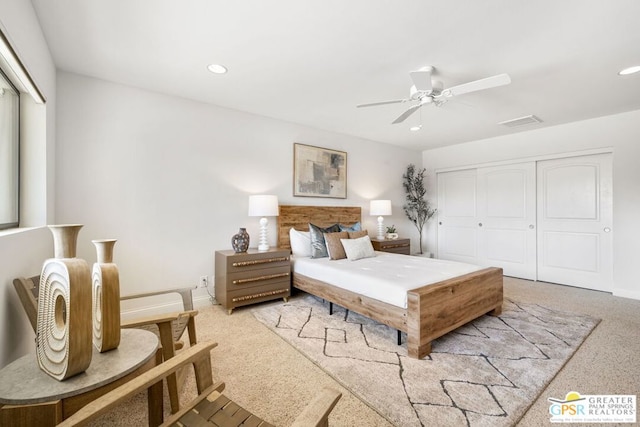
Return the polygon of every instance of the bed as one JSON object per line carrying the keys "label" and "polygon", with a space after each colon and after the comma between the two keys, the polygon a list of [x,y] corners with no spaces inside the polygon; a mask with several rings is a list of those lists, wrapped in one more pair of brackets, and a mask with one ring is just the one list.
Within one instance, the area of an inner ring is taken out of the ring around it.
{"label": "bed", "polygon": [[[293,287],[314,295],[392,327],[407,334],[407,349],[409,357],[421,359],[431,353],[431,341],[485,314],[499,315],[502,309],[503,295],[503,273],[501,268],[490,267],[444,280],[407,291],[406,308],[399,307],[379,300],[326,283],[321,280],[293,272]],[[289,232],[291,228],[307,232],[309,223],[324,227],[337,223],[348,225],[361,221],[361,207],[298,206],[281,205],[278,220],[278,247],[283,248],[290,248]]]}

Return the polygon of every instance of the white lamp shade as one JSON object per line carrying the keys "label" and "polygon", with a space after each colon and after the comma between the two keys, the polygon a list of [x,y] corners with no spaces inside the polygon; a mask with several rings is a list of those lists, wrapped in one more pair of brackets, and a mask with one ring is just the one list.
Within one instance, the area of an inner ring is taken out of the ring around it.
{"label": "white lamp shade", "polygon": [[278,198],[274,195],[253,195],[249,197],[249,203],[248,216],[268,217],[275,216],[279,216]]}
{"label": "white lamp shade", "polygon": [[392,206],[390,200],[370,200],[370,215],[376,215],[381,216],[392,215]]}

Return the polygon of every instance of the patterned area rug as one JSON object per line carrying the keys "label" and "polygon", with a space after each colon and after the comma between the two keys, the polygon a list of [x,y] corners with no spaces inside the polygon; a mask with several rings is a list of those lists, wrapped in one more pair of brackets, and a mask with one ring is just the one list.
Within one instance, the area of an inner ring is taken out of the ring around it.
{"label": "patterned area rug", "polygon": [[334,314],[329,316],[328,303],[307,294],[285,304],[271,305],[253,310],[254,316],[396,426],[513,426],[600,321],[591,317],[556,311],[537,305],[505,300],[502,315],[498,317],[484,316],[433,342],[431,354],[422,360],[407,358],[406,335],[402,333],[403,345],[397,346],[396,330],[334,305]]}

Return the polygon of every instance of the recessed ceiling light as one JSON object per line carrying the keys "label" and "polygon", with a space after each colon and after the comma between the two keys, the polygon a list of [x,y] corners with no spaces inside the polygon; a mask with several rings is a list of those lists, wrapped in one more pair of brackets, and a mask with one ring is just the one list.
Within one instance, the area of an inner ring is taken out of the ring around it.
{"label": "recessed ceiling light", "polygon": [[636,66],[633,66],[626,68],[622,70],[617,74],[621,75],[628,75],[640,72],[640,65]]}
{"label": "recessed ceiling light", "polygon": [[418,125],[416,126],[412,126],[410,129],[410,131],[414,131],[412,132],[419,131],[421,129],[422,125]]}
{"label": "recessed ceiling light", "polygon": [[207,67],[210,72],[217,74],[224,74],[228,71],[226,67],[222,65],[218,64],[211,64]]}

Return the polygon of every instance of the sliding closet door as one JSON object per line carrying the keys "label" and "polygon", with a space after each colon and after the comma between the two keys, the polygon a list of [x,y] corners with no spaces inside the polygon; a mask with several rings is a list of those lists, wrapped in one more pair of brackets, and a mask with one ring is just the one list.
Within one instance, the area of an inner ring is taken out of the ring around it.
{"label": "sliding closet door", "polygon": [[438,210],[437,214],[438,224],[438,258],[477,264],[477,237],[478,232],[476,206],[476,169],[437,173],[438,195]]}
{"label": "sliding closet door", "polygon": [[537,172],[538,190],[538,280],[575,286],[604,291],[612,291],[612,158],[611,153],[538,162]]}
{"label": "sliding closet door", "polygon": [[536,280],[536,196],[535,181],[536,167],[535,161],[502,166],[482,168],[477,169],[477,184],[478,264],[484,266],[494,266],[503,268],[505,275],[533,280]]}

